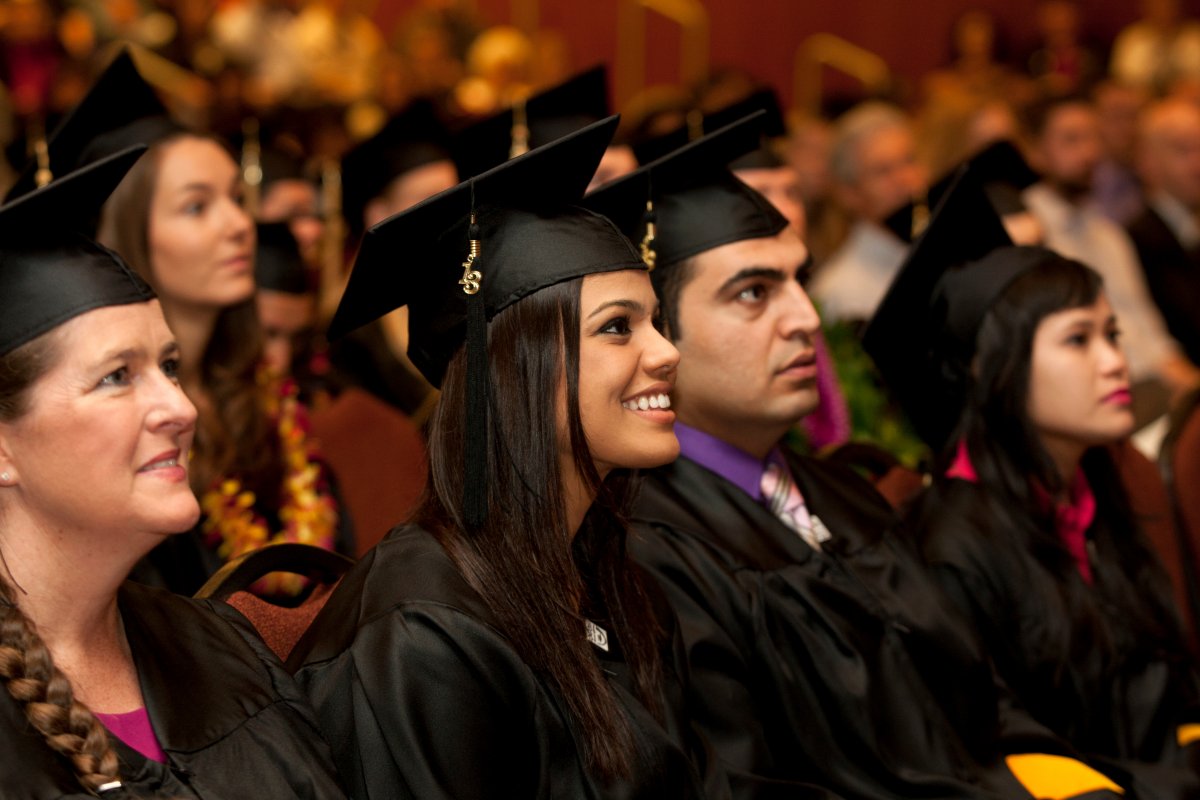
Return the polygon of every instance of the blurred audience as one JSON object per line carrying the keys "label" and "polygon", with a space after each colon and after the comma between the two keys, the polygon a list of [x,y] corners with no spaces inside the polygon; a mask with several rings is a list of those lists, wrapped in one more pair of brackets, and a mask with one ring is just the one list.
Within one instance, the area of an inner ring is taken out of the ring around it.
{"label": "blurred audience", "polygon": [[1200,107],[1186,100],[1167,99],[1152,105],[1142,118],[1137,156],[1137,167],[1147,191],[1147,208],[1130,223],[1128,229],[1141,261],[1147,285],[1165,320],[1169,331],[1182,346],[1193,363],[1200,363]]}
{"label": "blurred audience", "polygon": [[1029,118],[1033,163],[1043,180],[1025,191],[1024,200],[1042,225],[1047,246],[1096,270],[1103,277],[1112,305],[1121,323],[1123,341],[1132,380],[1143,387],[1135,391],[1135,401],[1153,398],[1155,388],[1165,389],[1167,395],[1136,410],[1141,423],[1163,412],[1171,395],[1181,392],[1195,384],[1199,375],[1170,334],[1147,289],[1135,249],[1124,230],[1099,213],[1090,201],[1094,173],[1103,155],[1099,120],[1094,105],[1083,96],[1061,96],[1050,98],[1031,110]]}
{"label": "blurred audience", "polygon": [[1069,94],[1087,90],[1102,72],[1099,59],[1093,49],[1083,40],[1081,7],[1075,0],[1043,0],[1038,4],[1035,20],[1039,41],[1027,60],[1028,71],[1042,93],[1053,95]]}
{"label": "blurred audience", "polygon": [[1100,133],[1104,154],[1094,173],[1093,200],[1106,217],[1122,225],[1128,224],[1142,209],[1144,204],[1142,188],[1134,164],[1134,154],[1139,115],[1147,101],[1147,91],[1136,85],[1110,79],[1102,81],[1094,88],[1092,96],[1100,125]]}
{"label": "blurred audience", "polygon": [[916,143],[911,119],[896,107],[872,101],[846,113],[836,123],[830,161],[834,195],[853,220],[847,239],[819,269],[810,286],[826,320],[869,318],[884,295],[907,250],[907,245],[883,225],[885,218],[923,193],[928,182],[928,170],[917,160]]}
{"label": "blurred audience", "polygon": [[1142,16],[1119,33],[1114,42],[1110,64],[1110,71],[1114,77],[1152,92],[1160,93],[1166,90],[1179,78],[1200,78],[1200,23],[1193,19],[1185,19],[1179,0],[1142,0],[1139,4]]}

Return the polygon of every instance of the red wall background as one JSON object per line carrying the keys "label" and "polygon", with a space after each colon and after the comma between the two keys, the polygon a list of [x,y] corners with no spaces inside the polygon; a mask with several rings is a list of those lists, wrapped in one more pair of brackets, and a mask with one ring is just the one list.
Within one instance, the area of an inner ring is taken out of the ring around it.
{"label": "red wall background", "polygon": [[[703,0],[710,17],[711,66],[736,65],[773,84],[784,100],[792,98],[792,64],[796,48],[809,34],[832,32],[882,56],[899,76],[913,82],[923,73],[944,63],[948,59],[951,23],[967,9],[982,8],[993,12],[1014,54],[1026,51],[1034,37],[1033,21],[1038,0],[782,0]],[[581,69],[601,61],[613,66],[617,43],[617,0],[540,0],[540,26],[557,32],[567,41],[573,69]],[[1137,0],[1078,0],[1083,13],[1085,34],[1103,47],[1110,43],[1115,33],[1137,16]],[[652,21],[647,30],[647,41],[657,43],[646,51],[648,83],[675,83],[679,41],[669,26]],[[509,23],[513,0],[476,0],[476,6],[488,23]],[[376,16],[386,32],[413,2],[381,0]],[[1184,6],[1190,13],[1200,0],[1185,1]]]}

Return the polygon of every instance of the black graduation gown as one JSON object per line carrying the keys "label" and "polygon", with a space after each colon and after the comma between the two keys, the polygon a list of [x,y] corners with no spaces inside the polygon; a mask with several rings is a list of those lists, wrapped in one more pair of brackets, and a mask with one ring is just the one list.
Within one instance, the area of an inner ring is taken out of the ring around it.
{"label": "black graduation gown", "polygon": [[[1006,531],[996,529],[984,489],[974,482],[948,478],[933,485],[914,511],[923,554],[946,595],[969,616],[1002,677],[1029,713],[1098,765],[1115,764],[1132,774],[1139,797],[1200,797],[1200,781],[1193,769],[1199,744],[1180,749],[1175,735],[1178,725],[1200,722],[1200,681],[1183,642],[1154,642],[1137,630],[1119,609],[1140,600],[1117,575],[1124,569],[1110,535],[1102,534],[1099,516],[1086,535],[1094,582],[1084,595],[1097,606],[1119,653],[1115,662],[1108,663],[1091,641],[1077,641],[1088,653],[1071,660],[1055,656],[1047,645],[1048,619],[1069,629],[1065,607],[1045,600],[1057,596],[1057,578]],[[1084,587],[1083,579],[1073,571],[1068,579]],[[1122,592],[1122,605],[1112,604],[1116,591]]]}
{"label": "black graduation gown", "polygon": [[[153,762],[114,737],[127,797],[232,800],[254,798],[319,800],[346,797],[338,784],[329,750],[321,739],[312,712],[298,687],[241,616],[230,607],[195,601],[128,581],[120,591],[119,606],[152,726],[169,763]],[[24,712],[6,691],[0,691],[0,720],[4,745],[0,749],[0,797],[27,800],[87,797],[66,760],[52,751],[26,720]]]}
{"label": "black graduation gown", "polygon": [[[634,698],[620,650],[619,631],[608,630],[609,652],[593,648],[620,705],[631,721],[642,756],[633,779],[618,786],[601,785],[585,771],[564,707],[553,691],[524,663],[497,628],[485,603],[459,574],[437,540],[418,526],[403,526],[395,529],[347,574],[290,657],[289,666],[308,693],[344,780],[356,800],[475,800],[479,798],[696,798],[704,796],[691,756],[702,759],[690,743],[686,720],[671,714],[664,730]],[[665,665],[668,712],[680,708],[682,691],[671,663]],[[712,787],[721,788],[723,779],[712,779]]]}
{"label": "black graduation gown", "polygon": [[1137,251],[1148,288],[1163,317],[1171,336],[1177,340],[1194,363],[1200,363],[1200,252],[1187,250],[1159,214],[1148,207],[1129,224],[1128,231]]}
{"label": "black graduation gown", "polygon": [[1069,755],[1064,745],[1010,705],[991,668],[957,616],[947,612],[914,553],[902,538],[885,533],[898,523],[883,498],[852,472],[809,459],[791,459],[792,472],[808,506],[834,535],[818,553],[739,488],[688,458],[649,473],[635,508],[630,544],[634,559],[658,578],[676,611],[686,647],[698,726],[716,751],[735,785],[748,773],[821,785],[846,798],[1026,798],[1030,796],[1002,763],[1004,754],[1034,752]]}

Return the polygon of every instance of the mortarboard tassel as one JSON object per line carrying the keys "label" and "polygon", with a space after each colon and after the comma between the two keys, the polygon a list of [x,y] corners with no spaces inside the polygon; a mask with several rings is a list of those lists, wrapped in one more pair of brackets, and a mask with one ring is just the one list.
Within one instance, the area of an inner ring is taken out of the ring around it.
{"label": "mortarboard tassel", "polygon": [[480,251],[480,230],[472,211],[468,233],[470,248],[467,260],[462,264],[464,272],[459,282],[468,296],[466,345],[467,351],[467,426],[464,455],[466,479],[464,485],[464,518],[469,529],[481,526],[487,514],[487,457],[488,373],[486,315],[483,299],[479,292],[482,275],[475,267]]}
{"label": "mortarboard tassel", "polygon": [[654,209],[652,200],[648,199],[643,217],[645,232],[639,247],[641,258],[651,272],[655,269],[657,254],[653,247],[656,236],[656,213]]}
{"label": "mortarboard tassel", "polygon": [[53,178],[50,163],[47,141],[44,134],[39,130],[34,139],[34,149],[37,166],[35,177],[35,184],[38,189],[50,183]]}
{"label": "mortarboard tassel", "polygon": [[530,131],[527,119],[525,99],[523,98],[514,103],[512,110],[513,118],[511,133],[511,144],[509,158],[511,159],[529,152],[529,145]]}

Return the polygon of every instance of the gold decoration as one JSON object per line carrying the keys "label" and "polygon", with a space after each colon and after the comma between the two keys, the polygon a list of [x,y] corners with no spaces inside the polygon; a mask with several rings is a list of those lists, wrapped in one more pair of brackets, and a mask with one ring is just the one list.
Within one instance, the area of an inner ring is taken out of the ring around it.
{"label": "gold decoration", "polygon": [[911,237],[915,241],[925,229],[929,223],[930,213],[927,197],[923,195],[914,201],[911,223]]}
{"label": "gold decoration", "polygon": [[[217,480],[200,498],[205,517],[202,530],[206,541],[225,561],[272,544],[291,542],[314,545],[329,550],[334,550],[339,513],[328,483],[328,478],[310,435],[307,415],[298,398],[297,386],[292,378],[277,379],[261,366],[255,378],[260,392],[259,401],[276,427],[284,469],[277,516],[282,529],[272,533],[266,520],[255,508],[257,499],[236,476]],[[304,586],[307,579],[291,573],[270,573],[256,587],[257,593],[272,595],[297,595]]]}
{"label": "gold decoration", "polygon": [[48,148],[47,142],[44,136],[39,135],[34,142],[34,146],[37,164],[37,169],[35,175],[35,183],[38,188],[45,186],[50,183],[53,177],[50,167]]}
{"label": "gold decoration", "polygon": [[[472,268],[480,253],[480,241],[473,238],[469,242],[469,254],[466,261],[462,262],[463,274],[458,283],[463,286],[464,294],[473,295],[479,291],[482,277],[481,272]],[[474,227],[476,219],[473,212],[470,218],[470,225]]]}
{"label": "gold decoration", "polygon": [[656,253],[652,247],[654,241],[656,237],[656,225],[651,215],[653,211],[653,205],[651,200],[648,200],[646,206],[647,215],[646,230],[640,245],[640,252],[642,260],[647,266],[649,271],[654,271],[656,264]]}
{"label": "gold decoration", "polygon": [[261,146],[258,120],[252,117],[243,120],[244,141],[242,155],[243,205],[245,211],[253,217],[257,214],[261,193],[263,174],[261,162]]}
{"label": "gold decoration", "polygon": [[511,134],[511,145],[509,159],[528,153],[530,132],[527,121],[525,100],[521,99],[514,104],[512,109],[513,119]]}

